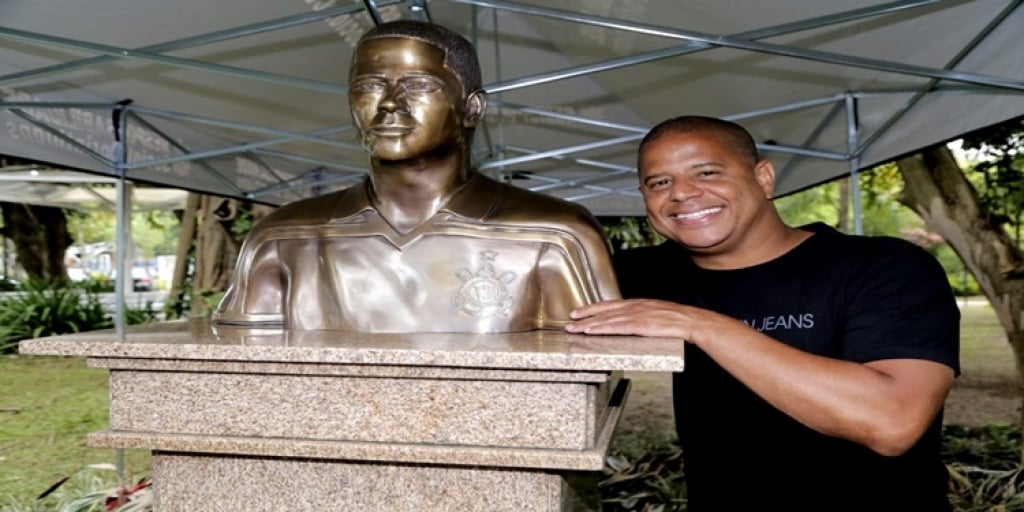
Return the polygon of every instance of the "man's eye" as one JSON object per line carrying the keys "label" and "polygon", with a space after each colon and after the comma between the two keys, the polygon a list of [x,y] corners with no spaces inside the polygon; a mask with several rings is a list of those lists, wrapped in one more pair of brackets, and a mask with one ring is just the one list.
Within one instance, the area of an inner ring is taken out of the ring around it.
{"label": "man's eye", "polygon": [[666,179],[657,179],[655,180],[650,180],[645,183],[646,188],[651,191],[655,191],[660,190],[666,188],[670,184],[670,180]]}
{"label": "man's eye", "polygon": [[698,176],[701,177],[711,177],[715,176],[719,174],[719,170],[702,170],[698,172]]}

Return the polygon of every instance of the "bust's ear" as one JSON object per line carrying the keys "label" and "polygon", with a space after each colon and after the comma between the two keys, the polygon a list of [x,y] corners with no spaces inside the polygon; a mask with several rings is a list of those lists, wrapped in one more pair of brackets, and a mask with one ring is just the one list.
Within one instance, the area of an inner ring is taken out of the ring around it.
{"label": "bust's ear", "polygon": [[474,128],[481,120],[486,112],[487,100],[487,93],[481,89],[473,92],[467,97],[464,112],[462,124],[466,128]]}

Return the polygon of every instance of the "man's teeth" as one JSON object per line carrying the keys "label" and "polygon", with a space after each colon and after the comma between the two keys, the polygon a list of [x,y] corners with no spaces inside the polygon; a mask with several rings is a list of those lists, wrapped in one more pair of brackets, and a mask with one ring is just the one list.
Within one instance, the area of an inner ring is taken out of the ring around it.
{"label": "man's teeth", "polygon": [[721,207],[716,207],[712,208],[709,208],[689,213],[678,213],[672,215],[673,218],[684,219],[694,219],[709,215],[717,212],[721,210]]}

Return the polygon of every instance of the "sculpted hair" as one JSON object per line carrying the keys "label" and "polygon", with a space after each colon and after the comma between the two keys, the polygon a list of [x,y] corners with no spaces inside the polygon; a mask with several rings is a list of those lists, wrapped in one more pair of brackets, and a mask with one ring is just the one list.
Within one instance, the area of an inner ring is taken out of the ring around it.
{"label": "sculpted hair", "polygon": [[355,47],[355,52],[363,42],[374,39],[393,37],[412,38],[442,49],[445,53],[445,64],[453,70],[460,81],[465,96],[482,89],[482,81],[480,67],[475,49],[470,41],[452,30],[436,24],[412,20],[399,20],[381,24],[364,33],[360,38]]}
{"label": "sculpted hair", "polygon": [[735,123],[712,117],[696,116],[680,116],[663,121],[650,130],[641,141],[639,148],[640,153],[646,145],[667,135],[674,134],[709,132],[717,134],[729,148],[735,154],[748,160],[752,166],[757,164],[760,160],[755,141],[749,132],[741,126]]}

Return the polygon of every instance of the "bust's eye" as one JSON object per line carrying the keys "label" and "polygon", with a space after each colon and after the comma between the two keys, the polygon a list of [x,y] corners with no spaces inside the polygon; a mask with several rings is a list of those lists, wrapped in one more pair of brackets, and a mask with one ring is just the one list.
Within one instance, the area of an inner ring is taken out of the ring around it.
{"label": "bust's eye", "polygon": [[404,80],[402,81],[402,85],[409,93],[426,93],[435,91],[440,89],[441,85],[438,80],[431,77],[423,77]]}
{"label": "bust's eye", "polygon": [[354,82],[351,87],[352,90],[358,92],[377,92],[382,91],[386,88],[386,84],[382,80],[362,79]]}

